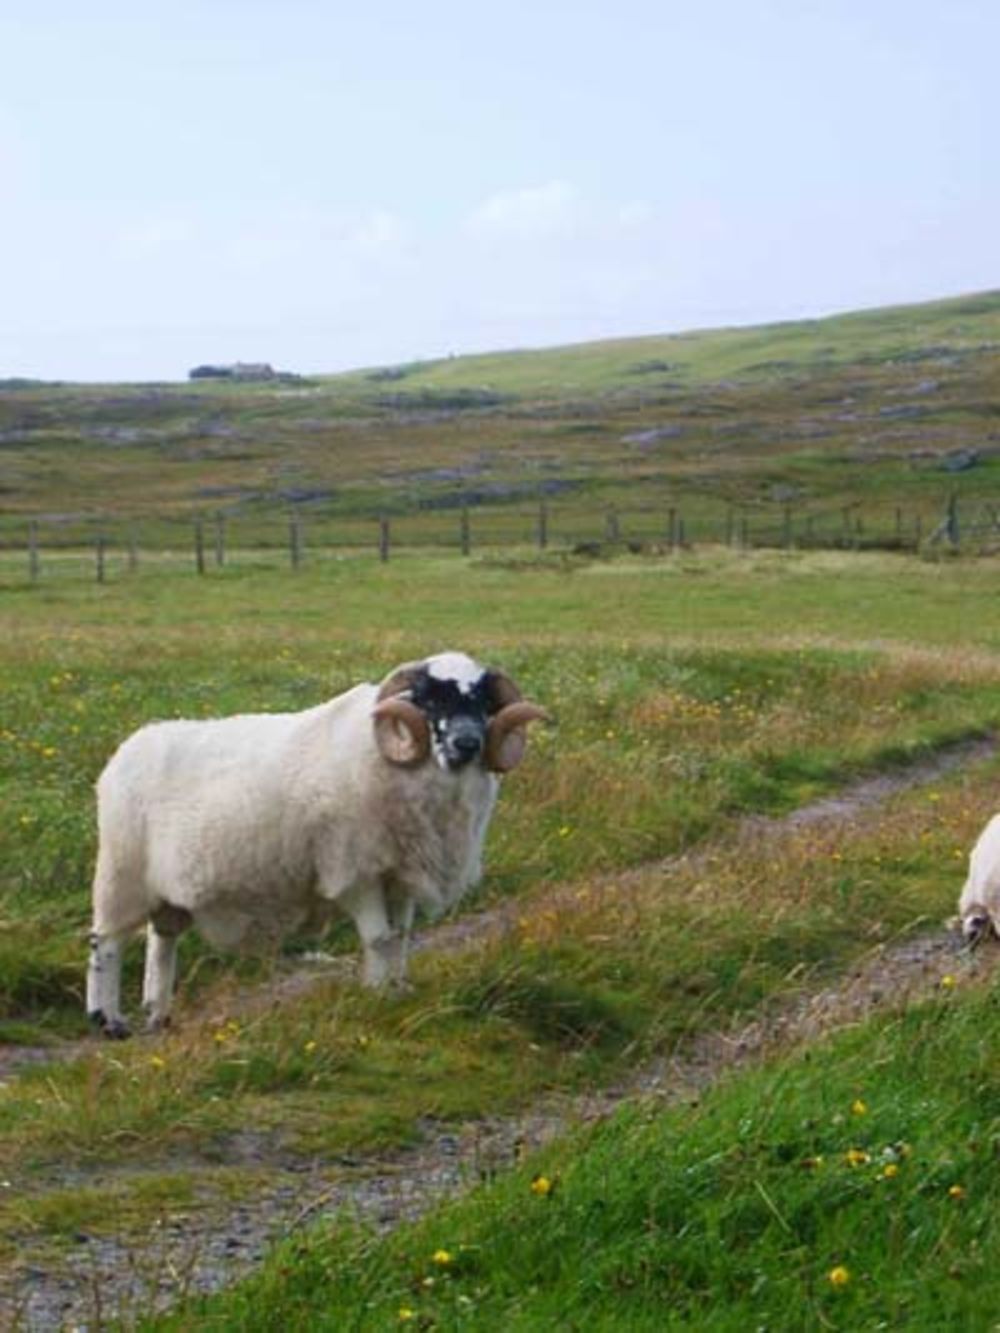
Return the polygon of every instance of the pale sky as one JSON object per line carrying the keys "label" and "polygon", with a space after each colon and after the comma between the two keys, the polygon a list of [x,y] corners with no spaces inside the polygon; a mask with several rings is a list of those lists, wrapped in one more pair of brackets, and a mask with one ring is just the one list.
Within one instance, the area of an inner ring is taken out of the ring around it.
{"label": "pale sky", "polygon": [[0,0],[0,375],[92,380],[181,379],[197,363],[259,360],[306,374],[476,351],[814,315],[1000,287],[1000,146],[996,65],[1000,34],[997,0],[493,0],[169,0]]}

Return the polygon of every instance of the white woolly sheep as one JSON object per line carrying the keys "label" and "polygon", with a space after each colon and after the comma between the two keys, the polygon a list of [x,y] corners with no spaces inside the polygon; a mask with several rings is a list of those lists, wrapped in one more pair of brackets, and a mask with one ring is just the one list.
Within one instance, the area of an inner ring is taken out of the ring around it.
{"label": "white woolly sheep", "polygon": [[128,936],[145,923],[147,936],[143,1001],[152,1029],[167,1023],[175,979],[177,938],[192,923],[211,944],[227,949],[274,939],[294,929],[323,925],[336,907],[354,921],[363,947],[363,981],[374,986],[404,979],[409,934],[417,905],[433,917],[451,906],[480,878],[482,846],[502,775],[519,763],[525,749],[527,724],[547,714],[524,699],[508,675],[449,651],[396,669],[380,685],[361,684],[317,707],[293,714],[254,714],[207,721],[170,721],[146,725],[123,742],[97,783],[99,838],[87,988],[88,1015],[111,1038],[129,1035],[120,1008],[121,953]]}
{"label": "white woolly sheep", "polygon": [[1000,814],[989,821],[970,853],[968,875],[960,897],[959,912],[963,935],[970,944],[977,944],[986,934],[1000,934]]}

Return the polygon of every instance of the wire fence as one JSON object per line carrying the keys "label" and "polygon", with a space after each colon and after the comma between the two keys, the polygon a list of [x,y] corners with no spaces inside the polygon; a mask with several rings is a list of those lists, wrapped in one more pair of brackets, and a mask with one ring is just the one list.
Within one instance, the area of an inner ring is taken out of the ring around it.
{"label": "wire fence", "polygon": [[589,509],[542,500],[534,505],[486,507],[338,519],[297,508],[243,517],[216,513],[189,518],[157,517],[129,520],[66,520],[50,515],[0,526],[0,579],[36,584],[58,577],[94,579],[98,582],[160,570],[188,570],[202,577],[232,566],[285,566],[293,571],[310,562],[368,552],[385,562],[406,553],[449,552],[466,557],[516,548],[593,557],[623,552],[667,554],[713,544],[733,549],[950,551],[984,555],[1000,550],[1000,502],[960,502],[952,494],[937,513],[898,505],[865,506],[857,503],[824,508],[792,504],[758,508],[697,502],[649,507]]}

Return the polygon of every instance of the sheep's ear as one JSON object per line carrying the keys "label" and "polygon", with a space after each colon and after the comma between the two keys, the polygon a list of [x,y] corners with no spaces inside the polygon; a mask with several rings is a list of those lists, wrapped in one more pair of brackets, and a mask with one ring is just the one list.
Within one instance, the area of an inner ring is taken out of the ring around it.
{"label": "sheep's ear", "polygon": [[505,706],[490,722],[487,729],[484,760],[487,768],[498,773],[508,773],[520,763],[524,755],[527,742],[526,727],[530,722],[538,720],[550,721],[549,714],[539,706],[524,700]]}
{"label": "sheep's ear", "polygon": [[409,767],[419,765],[427,758],[430,746],[430,733],[426,717],[415,705],[408,701],[395,697],[377,704],[373,712],[373,720],[376,742],[380,752],[387,761],[399,766]]}

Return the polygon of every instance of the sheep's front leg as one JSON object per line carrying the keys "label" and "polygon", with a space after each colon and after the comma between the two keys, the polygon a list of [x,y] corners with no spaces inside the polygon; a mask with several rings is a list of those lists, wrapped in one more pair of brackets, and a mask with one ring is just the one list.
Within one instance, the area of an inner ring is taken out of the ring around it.
{"label": "sheep's front leg", "polygon": [[126,934],[104,935],[95,930],[89,937],[90,948],[87,977],[86,998],[88,1018],[109,1038],[120,1039],[131,1035],[120,1010],[120,990],[122,950],[125,942]]}
{"label": "sheep's front leg", "polygon": [[407,895],[394,895],[390,893],[388,899],[389,919],[394,931],[398,935],[399,946],[392,963],[393,971],[390,980],[397,986],[405,985],[411,932],[415,914],[415,901]]}
{"label": "sheep's front leg", "polygon": [[398,980],[405,965],[404,938],[390,920],[385,893],[380,882],[347,892],[338,899],[338,904],[353,921],[360,937],[363,953],[362,981],[365,986],[376,988],[384,987]]}
{"label": "sheep's front leg", "polygon": [[976,947],[991,935],[995,933],[995,929],[989,913],[985,908],[976,906],[971,908],[962,916],[961,927],[964,940],[970,950]]}

